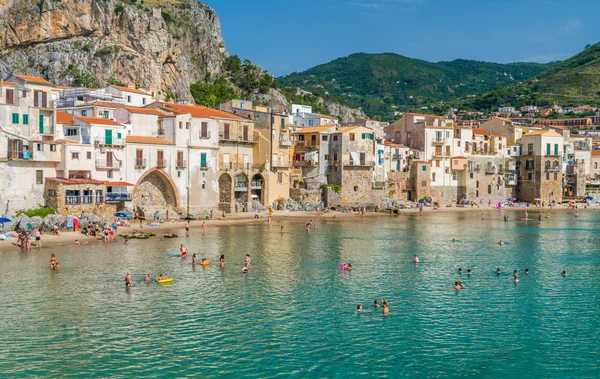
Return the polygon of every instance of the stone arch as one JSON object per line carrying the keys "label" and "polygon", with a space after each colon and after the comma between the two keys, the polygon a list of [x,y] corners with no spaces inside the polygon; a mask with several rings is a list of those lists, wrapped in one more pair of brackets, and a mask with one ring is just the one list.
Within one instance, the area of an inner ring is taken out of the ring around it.
{"label": "stone arch", "polygon": [[242,173],[238,173],[234,179],[234,195],[236,202],[242,203],[245,206],[249,201],[249,193],[248,189],[249,187],[248,178],[246,174]]}
{"label": "stone arch", "polygon": [[152,207],[179,207],[180,201],[179,194],[175,184],[167,173],[157,168],[152,168],[143,174],[139,179],[133,189],[133,200],[135,205],[139,207],[147,206]]}
{"label": "stone arch", "polygon": [[255,200],[259,201],[263,206],[264,204],[265,181],[265,178],[260,174],[255,174],[252,178],[250,185],[251,191],[251,200]]}
{"label": "stone arch", "polygon": [[232,202],[232,180],[230,175],[224,172],[219,178],[219,210],[226,212],[231,212]]}

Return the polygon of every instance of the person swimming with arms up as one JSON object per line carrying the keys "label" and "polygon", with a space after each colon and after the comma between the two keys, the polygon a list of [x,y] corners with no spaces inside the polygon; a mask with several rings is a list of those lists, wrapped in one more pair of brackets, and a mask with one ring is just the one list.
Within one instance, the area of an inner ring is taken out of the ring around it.
{"label": "person swimming with arms up", "polygon": [[501,240],[497,243],[502,246],[503,244],[504,246],[504,244],[503,240]]}

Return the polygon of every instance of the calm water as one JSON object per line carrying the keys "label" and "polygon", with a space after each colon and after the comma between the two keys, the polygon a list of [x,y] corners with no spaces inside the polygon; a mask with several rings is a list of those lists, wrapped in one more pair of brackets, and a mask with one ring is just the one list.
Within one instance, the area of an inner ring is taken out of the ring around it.
{"label": "calm water", "polygon": [[[500,213],[487,210],[484,222],[478,214],[379,217],[342,222],[318,220],[318,228],[307,236],[302,221],[285,221],[286,234],[279,234],[280,224],[210,228],[205,238],[198,234],[186,239],[133,241],[126,247],[119,238],[113,245],[74,246],[23,253],[0,253],[0,297],[3,306],[0,321],[0,377],[228,377],[283,378],[414,377],[600,377],[600,312],[600,211],[583,213],[577,220],[571,213],[554,214],[552,220],[502,223]],[[190,256],[186,263],[165,254],[183,242],[214,265],[192,269]],[[143,284],[144,273],[174,276],[173,285]],[[383,296],[389,301],[390,315],[385,318],[369,304]],[[62,267],[60,272],[48,271],[49,253],[55,252]],[[245,253],[252,254],[251,273],[240,273]],[[123,280],[127,269],[134,275],[134,287],[126,291]],[[341,260],[353,263],[352,273],[338,271]],[[468,287],[457,293],[452,284],[461,278]],[[224,271],[218,268],[218,256],[223,253],[227,261]],[[520,270],[520,284],[513,284],[512,269]],[[358,302],[366,307],[362,315],[355,312]],[[411,263],[414,253],[423,261],[417,266]],[[500,238],[508,242],[504,247],[495,244]],[[501,277],[494,274],[497,266],[503,270]],[[468,278],[467,267],[475,272]],[[559,276],[564,268],[568,277]],[[456,271],[463,267],[462,278]]]}

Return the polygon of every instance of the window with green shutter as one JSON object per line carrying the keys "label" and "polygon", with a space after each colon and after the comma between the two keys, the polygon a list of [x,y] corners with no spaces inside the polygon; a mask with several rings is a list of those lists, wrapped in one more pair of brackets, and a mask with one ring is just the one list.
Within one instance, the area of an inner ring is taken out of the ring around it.
{"label": "window with green shutter", "polygon": [[12,123],[15,124],[19,124],[19,113],[13,113],[12,116]]}
{"label": "window with green shutter", "polygon": [[28,125],[29,123],[29,115],[27,114],[23,114],[22,117],[22,122],[24,125]]}
{"label": "window with green shutter", "polygon": [[426,171],[427,169],[425,165],[422,166],[422,171]]}
{"label": "window with green shutter", "polygon": [[44,117],[45,116],[41,115],[39,117],[39,133],[43,134],[44,132]]}
{"label": "window with green shutter", "polygon": [[201,153],[200,160],[201,169],[202,168],[206,168],[207,166],[207,154],[205,153]]}
{"label": "window with green shutter", "polygon": [[122,138],[122,133],[120,132],[117,133],[117,138],[120,139]]}
{"label": "window with green shutter", "polygon": [[282,117],[281,120],[281,128],[285,128],[285,118]]}
{"label": "window with green shutter", "polygon": [[549,155],[551,154],[551,144],[547,144],[547,150],[546,154]]}
{"label": "window with green shutter", "polygon": [[554,155],[559,155],[559,146],[560,145],[556,144],[553,146],[555,147],[554,150]]}

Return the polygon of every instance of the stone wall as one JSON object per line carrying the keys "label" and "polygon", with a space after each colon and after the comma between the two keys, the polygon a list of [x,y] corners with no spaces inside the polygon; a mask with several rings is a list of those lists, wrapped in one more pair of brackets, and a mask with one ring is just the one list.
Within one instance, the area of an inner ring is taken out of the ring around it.
{"label": "stone wall", "polygon": [[[113,204],[105,204],[104,202],[96,203],[95,190],[103,190],[103,196],[106,196],[106,186],[103,184],[92,184],[88,183],[76,184],[65,184],[53,181],[46,181],[45,188],[46,205],[55,209],[59,215],[66,216],[70,214],[77,216],[84,212],[89,214],[93,214],[104,220],[112,219],[117,211],[117,205]],[[93,194],[92,199],[93,203],[89,204],[65,204],[66,190],[78,190],[82,192],[84,190],[91,190]],[[56,196],[48,196],[48,190],[55,190]]]}
{"label": "stone wall", "polygon": [[415,161],[412,164],[410,171],[411,182],[413,190],[412,193],[412,200],[416,201],[424,197],[429,197],[431,194],[430,189],[431,171],[431,167],[429,162]]}
{"label": "stone wall", "polygon": [[368,206],[373,207],[377,205],[382,206],[385,200],[388,196],[387,188],[373,188],[372,177],[372,172],[370,168],[355,167],[349,166],[343,168],[343,181],[341,197],[342,205],[354,207]]}

